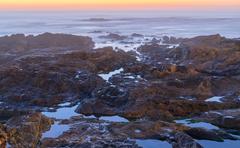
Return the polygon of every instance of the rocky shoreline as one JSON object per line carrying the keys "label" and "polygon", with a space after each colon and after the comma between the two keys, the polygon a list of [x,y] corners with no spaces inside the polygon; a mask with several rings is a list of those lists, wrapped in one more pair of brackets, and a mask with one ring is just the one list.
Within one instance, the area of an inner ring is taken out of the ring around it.
{"label": "rocky shoreline", "polygon": [[[44,147],[94,147],[133,148],[144,147],[144,142],[161,143],[163,147],[184,148],[199,148],[207,146],[200,140],[223,142],[229,140],[240,147],[240,88],[240,40],[226,38],[219,35],[203,36],[191,38],[182,38],[168,37],[145,39],[145,43],[129,51],[111,47],[97,48],[93,40],[89,37],[61,34],[44,33],[36,36],[26,36],[22,34],[0,37],[0,147],[27,148]],[[145,36],[138,34],[134,34],[129,37],[111,33],[105,36],[100,36],[98,38],[119,41],[124,44],[126,39],[141,38]]]}

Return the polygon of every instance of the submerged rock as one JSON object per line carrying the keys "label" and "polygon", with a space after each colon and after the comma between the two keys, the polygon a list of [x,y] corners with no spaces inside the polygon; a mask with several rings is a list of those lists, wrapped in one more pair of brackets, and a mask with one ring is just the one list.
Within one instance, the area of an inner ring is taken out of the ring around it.
{"label": "submerged rock", "polygon": [[100,38],[108,39],[116,41],[119,40],[123,40],[127,38],[127,36],[123,36],[115,33],[109,33],[108,35],[104,36],[100,36]]}
{"label": "submerged rock", "polygon": [[174,144],[173,142],[173,148],[204,148],[199,144],[192,138],[188,135],[184,133],[180,132],[179,132],[177,133],[176,133],[174,138],[175,142]]}

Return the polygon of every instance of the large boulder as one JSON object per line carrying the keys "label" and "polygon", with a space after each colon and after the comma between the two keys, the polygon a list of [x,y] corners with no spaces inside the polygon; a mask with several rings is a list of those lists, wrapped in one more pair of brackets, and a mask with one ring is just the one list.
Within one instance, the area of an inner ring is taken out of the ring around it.
{"label": "large boulder", "polygon": [[8,135],[8,143],[14,148],[21,148],[32,147],[32,148],[36,147],[38,143],[41,138],[43,132],[48,130],[53,122],[52,120],[44,116],[40,113],[36,113],[32,114],[23,116],[15,117],[11,118],[6,124],[6,131]]}

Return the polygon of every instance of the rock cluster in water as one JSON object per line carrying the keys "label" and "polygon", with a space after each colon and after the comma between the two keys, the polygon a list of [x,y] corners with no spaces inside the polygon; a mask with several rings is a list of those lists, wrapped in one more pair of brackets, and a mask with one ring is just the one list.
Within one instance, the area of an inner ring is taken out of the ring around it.
{"label": "rock cluster in water", "polygon": [[[219,35],[203,36],[188,39],[183,38],[163,37],[161,41],[155,39],[137,48],[135,52],[142,55],[141,60],[137,60],[136,53],[117,50],[109,47],[94,49],[94,43],[91,38],[71,35],[46,33],[36,36],[15,35],[0,37],[0,147],[8,146],[17,148],[36,147],[117,147],[135,148],[140,147],[135,139],[153,139],[166,141],[175,148],[198,148],[202,147],[195,139],[221,141],[225,139],[238,140],[232,133],[239,133],[240,117],[240,68],[240,41],[238,40],[224,38]],[[78,104],[75,111],[80,115],[65,119],[50,119],[40,112],[55,111],[63,106],[58,105],[68,102],[67,108]],[[69,129],[56,138],[45,138],[41,135],[50,129],[52,124],[57,121],[61,125],[69,125]],[[194,127],[176,123],[175,120],[187,118],[197,122],[207,122],[220,128],[218,129],[209,129]],[[101,116],[119,116],[128,122],[114,122],[103,120]],[[115,34],[110,34],[103,37],[114,40],[120,40],[126,37]],[[119,69],[123,70],[110,76],[107,82],[100,74],[106,74]],[[138,33],[131,36],[142,37]]]}

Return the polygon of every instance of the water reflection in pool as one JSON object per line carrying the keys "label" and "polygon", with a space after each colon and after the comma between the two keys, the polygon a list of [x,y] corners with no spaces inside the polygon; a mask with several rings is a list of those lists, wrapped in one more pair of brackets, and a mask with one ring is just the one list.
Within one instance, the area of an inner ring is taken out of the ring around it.
{"label": "water reflection in pool", "polygon": [[176,123],[183,124],[183,125],[188,126],[194,128],[204,128],[210,130],[217,129],[215,130],[220,129],[218,127],[213,125],[209,123],[203,122],[193,122],[189,119],[186,119],[182,120],[175,120]]}
{"label": "water reflection in pool", "polygon": [[75,112],[75,111],[78,106],[79,105],[76,105],[72,107],[63,107],[58,109],[54,112],[42,112],[42,114],[50,118],[63,119],[68,119],[74,116],[80,115],[79,114]]}
{"label": "water reflection in pool", "polygon": [[51,127],[49,131],[46,131],[46,132],[42,134],[42,138],[56,138],[63,134],[63,132],[64,132],[70,129],[70,126],[69,125],[59,124],[59,122],[55,122]]}
{"label": "water reflection in pool", "polygon": [[231,140],[224,140],[224,142],[219,142],[204,140],[198,140],[197,142],[203,146],[205,148],[240,148],[240,141],[238,140],[239,141]]}
{"label": "water reflection in pool", "polygon": [[136,143],[143,148],[172,148],[172,145],[165,141],[158,140],[152,139],[138,139],[137,138]]}

